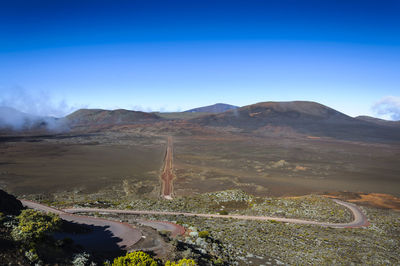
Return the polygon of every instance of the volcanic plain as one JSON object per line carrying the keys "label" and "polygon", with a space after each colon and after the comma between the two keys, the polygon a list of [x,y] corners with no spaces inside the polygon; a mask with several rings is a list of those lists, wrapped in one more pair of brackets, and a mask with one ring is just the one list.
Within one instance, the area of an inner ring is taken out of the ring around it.
{"label": "volcanic plain", "polygon": [[[19,197],[61,209],[88,210],[95,216],[129,223],[141,228],[143,235],[148,237],[131,250],[146,249],[163,260],[170,259],[193,258],[201,265],[298,264],[399,264],[400,260],[398,254],[400,225],[399,221],[400,183],[400,128],[397,124],[367,119],[353,118],[320,104],[307,102],[271,103],[267,102],[233,109],[220,113],[148,113],[120,110],[80,110],[57,121],[69,126],[69,130],[61,132],[44,131],[45,123],[37,123],[40,127],[22,131],[0,130],[0,188]],[[330,198],[338,198],[361,206],[360,211],[365,219],[362,228],[338,228],[286,223],[286,218],[316,222],[350,223],[353,219],[353,214]],[[161,224],[165,227],[166,221],[168,225],[179,224],[184,228],[182,235],[172,236],[162,230],[159,234],[142,224]],[[268,221],[232,220],[230,215],[247,216],[272,216]],[[191,213],[187,217],[180,213]]]}

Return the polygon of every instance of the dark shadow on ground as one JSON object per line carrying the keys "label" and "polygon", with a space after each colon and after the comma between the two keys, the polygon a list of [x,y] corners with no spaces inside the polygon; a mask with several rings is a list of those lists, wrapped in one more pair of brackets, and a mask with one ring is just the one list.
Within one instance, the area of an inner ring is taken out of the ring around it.
{"label": "dark shadow on ground", "polygon": [[97,226],[93,225],[81,224],[73,222],[66,222],[66,225],[62,226],[67,230],[60,232],[54,233],[53,237],[57,240],[72,239],[75,244],[81,246],[86,250],[92,253],[102,254],[103,257],[111,257],[120,256],[126,252],[122,249],[126,248],[117,244],[123,240],[121,238],[115,237],[109,229],[108,230],[109,226]]}

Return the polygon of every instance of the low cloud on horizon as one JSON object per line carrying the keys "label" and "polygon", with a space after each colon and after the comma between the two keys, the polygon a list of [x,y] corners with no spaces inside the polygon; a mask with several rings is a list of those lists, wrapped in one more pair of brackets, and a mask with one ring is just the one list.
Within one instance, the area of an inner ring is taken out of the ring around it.
{"label": "low cloud on horizon", "polygon": [[17,86],[12,88],[7,89],[1,88],[2,92],[0,96],[0,107],[10,107],[22,112],[26,113],[30,115],[39,116],[48,116],[60,118],[80,108],[69,105],[65,100],[62,100],[57,102],[53,100],[50,94],[44,91],[35,92],[29,91],[21,87]]}
{"label": "low cloud on horizon", "polygon": [[400,97],[392,96],[386,96],[380,100],[372,106],[372,111],[373,111],[375,115],[391,119],[396,121],[400,120]]}

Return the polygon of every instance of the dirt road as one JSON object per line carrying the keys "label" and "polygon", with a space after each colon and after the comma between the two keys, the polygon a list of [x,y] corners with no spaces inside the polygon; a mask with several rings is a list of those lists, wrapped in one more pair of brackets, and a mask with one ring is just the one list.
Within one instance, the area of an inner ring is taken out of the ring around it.
{"label": "dirt road", "polygon": [[140,240],[142,235],[140,231],[128,224],[99,218],[77,215],[69,213],[34,202],[25,200],[20,200],[24,206],[30,208],[50,213],[54,213],[58,215],[63,219],[75,223],[89,225],[93,230],[88,234],[83,235],[75,234],[67,235],[71,238],[78,244],[85,246],[90,249],[94,249],[98,250],[102,248],[108,249],[111,248],[118,249],[118,248],[127,250],[128,249]]}
{"label": "dirt road", "polygon": [[174,237],[178,235],[183,235],[185,232],[185,228],[182,226],[171,222],[165,221],[144,220],[142,220],[138,222],[140,223],[139,224],[151,227],[159,231],[166,231],[171,232],[171,236]]}
{"label": "dirt road", "polygon": [[273,220],[286,223],[305,224],[315,225],[327,227],[338,228],[354,228],[368,226],[369,223],[366,217],[360,208],[354,204],[334,199],[335,202],[348,208],[352,212],[354,220],[348,223],[332,223],[320,222],[298,219],[276,217],[264,216],[231,215],[207,214],[203,214],[180,212],[149,211],[122,210],[112,209],[81,208],[76,208],[66,209],[63,211],[70,213],[93,212],[99,212],[112,213],[142,215],[140,214],[163,215],[177,215],[197,217],[214,218],[229,218],[245,220],[257,220],[264,221]]}
{"label": "dirt road", "polygon": [[161,172],[162,190],[161,195],[166,199],[172,199],[173,191],[173,181],[174,177],[173,168],[173,141],[172,136],[168,136],[168,139],[166,152],[164,161],[164,165],[162,173]]}

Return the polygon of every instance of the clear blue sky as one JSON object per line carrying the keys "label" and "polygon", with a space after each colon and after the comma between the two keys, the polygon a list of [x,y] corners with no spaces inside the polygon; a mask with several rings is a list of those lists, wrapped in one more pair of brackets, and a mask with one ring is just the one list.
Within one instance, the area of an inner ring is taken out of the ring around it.
{"label": "clear blue sky", "polygon": [[[263,101],[311,100],[322,103],[352,116],[361,114],[378,115],[371,108],[391,97],[391,107],[400,107],[400,1],[337,0],[299,1],[274,0],[242,1],[203,0],[167,1],[137,0],[128,1],[76,0],[22,1],[0,1],[0,102],[27,110],[31,101],[33,105],[51,105],[53,108],[42,108],[42,112],[55,115],[80,107],[117,108],[175,111],[221,102],[242,106]],[[383,106],[379,115],[389,117]]]}

